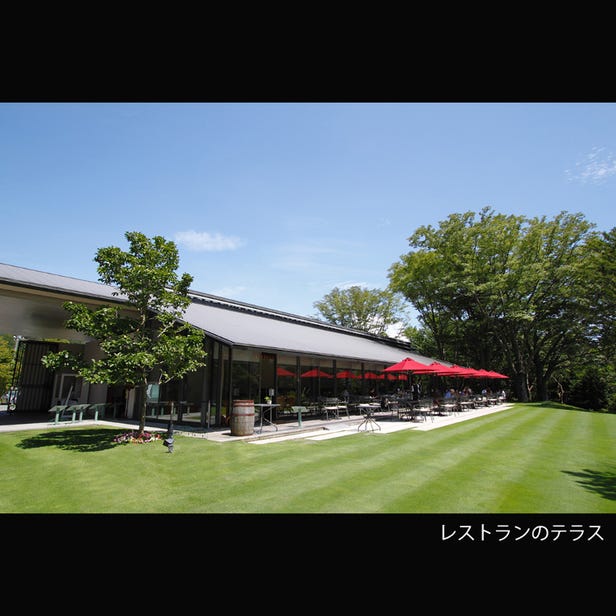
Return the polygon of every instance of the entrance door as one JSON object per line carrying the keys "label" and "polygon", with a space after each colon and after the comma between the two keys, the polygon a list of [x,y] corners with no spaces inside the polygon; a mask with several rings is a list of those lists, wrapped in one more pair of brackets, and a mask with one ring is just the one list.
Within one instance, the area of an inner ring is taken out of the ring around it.
{"label": "entrance door", "polygon": [[69,399],[74,400],[78,399],[77,384],[77,376],[74,374],[61,374],[57,398],[58,398],[59,403],[65,405]]}

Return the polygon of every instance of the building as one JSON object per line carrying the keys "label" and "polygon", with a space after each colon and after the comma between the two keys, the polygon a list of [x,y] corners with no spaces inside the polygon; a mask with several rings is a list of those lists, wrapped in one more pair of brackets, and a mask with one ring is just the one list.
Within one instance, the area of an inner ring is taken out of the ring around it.
{"label": "building", "polygon": [[[283,409],[295,404],[312,402],[324,397],[340,397],[344,392],[353,395],[390,392],[409,385],[405,375],[383,375],[383,369],[407,356],[427,365],[434,360],[414,353],[408,343],[329,324],[313,319],[191,291],[192,302],[184,316],[185,320],[206,333],[207,365],[181,380],[158,387],[153,384],[148,391],[148,413],[154,416],[174,411],[178,421],[206,426],[224,425],[236,399],[262,402],[268,395]],[[67,400],[91,404],[105,402],[113,404],[117,416],[133,417],[137,392],[118,386],[88,384],[71,372],[51,372],[42,366],[41,359],[47,352],[64,348],[79,349],[86,359],[100,353],[97,343],[64,326],[68,314],[63,307],[65,301],[81,302],[93,307],[111,303],[128,306],[123,298],[114,294],[114,288],[106,285],[0,263],[0,333],[18,336],[17,359],[13,385],[19,389],[16,411],[46,411],[55,404],[64,404]]]}

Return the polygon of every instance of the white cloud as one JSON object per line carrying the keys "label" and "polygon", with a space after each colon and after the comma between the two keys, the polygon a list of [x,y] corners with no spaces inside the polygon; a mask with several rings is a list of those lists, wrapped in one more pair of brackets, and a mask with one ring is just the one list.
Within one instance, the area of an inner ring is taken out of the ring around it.
{"label": "white cloud", "polygon": [[190,250],[203,252],[204,251],[216,251],[233,250],[241,246],[243,242],[238,237],[230,236],[225,236],[219,233],[197,232],[193,230],[181,231],[175,234],[175,241]]}
{"label": "white cloud", "polygon": [[567,170],[566,172],[570,179],[586,183],[601,183],[608,179],[611,175],[616,175],[616,159],[611,152],[606,152],[604,148],[594,147],[586,157],[576,164],[574,170]]}
{"label": "white cloud", "polygon": [[351,288],[354,287],[367,288],[368,284],[365,282],[357,282],[345,281],[347,282],[343,282],[335,284],[334,286],[342,290],[346,290]]}
{"label": "white cloud", "polygon": [[331,271],[341,269],[338,263],[341,252],[336,244],[315,240],[313,241],[298,242],[291,244],[280,244],[273,247],[274,253],[271,263],[271,267],[280,270],[301,274],[318,273],[322,276]]}
{"label": "white cloud", "polygon": [[238,286],[229,286],[216,289],[211,292],[211,296],[212,295],[229,299],[239,299],[246,290],[245,286],[236,285]]}

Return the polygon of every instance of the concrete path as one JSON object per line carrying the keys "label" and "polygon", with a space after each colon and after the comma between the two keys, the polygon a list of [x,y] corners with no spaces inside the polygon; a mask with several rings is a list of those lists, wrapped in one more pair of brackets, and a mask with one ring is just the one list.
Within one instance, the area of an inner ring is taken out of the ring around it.
{"label": "concrete path", "polygon": [[502,411],[511,408],[512,404],[502,404],[494,406],[476,409],[444,416],[437,416],[428,418],[424,421],[398,421],[390,419],[377,419],[376,423],[378,428],[369,424],[365,425],[360,417],[353,421],[347,421],[324,427],[320,429],[302,433],[277,435],[269,433],[267,437],[255,438],[249,438],[248,442],[256,444],[263,444],[277,442],[292,439],[306,439],[314,441],[318,441],[361,433],[365,434],[384,435],[403,430],[429,431],[434,429]]}
{"label": "concrete path", "polygon": [[[324,420],[304,420],[300,426],[295,422],[277,424],[277,428],[270,425],[264,425],[262,429],[257,427],[254,434],[249,436],[232,436],[229,428],[219,428],[205,429],[187,426],[174,426],[174,434],[224,443],[242,441],[254,444],[274,443],[292,439],[304,439],[318,441],[361,433],[380,435],[384,435],[401,430],[427,431],[512,408],[510,404],[501,404],[442,416],[431,416],[422,421],[398,421],[386,416],[382,417],[377,416],[375,424],[367,424],[362,417],[356,416],[351,418]],[[0,422],[0,432],[28,430],[61,429],[94,425],[117,427],[121,429],[134,430],[139,423],[131,420],[118,421],[98,420],[83,420],[79,422],[61,422],[57,424],[38,421],[40,414],[28,417],[23,423],[18,423],[22,418],[15,414],[9,417],[7,413],[1,413]],[[148,423],[145,430],[166,432],[167,424]]]}

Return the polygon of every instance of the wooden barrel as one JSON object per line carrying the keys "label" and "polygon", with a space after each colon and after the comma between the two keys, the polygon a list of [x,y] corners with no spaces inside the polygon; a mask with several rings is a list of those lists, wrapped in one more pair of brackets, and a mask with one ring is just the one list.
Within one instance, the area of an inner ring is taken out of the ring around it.
{"label": "wooden barrel", "polygon": [[231,435],[236,436],[245,436],[252,435],[254,432],[255,412],[253,400],[235,400],[233,403],[233,407],[231,417]]}

